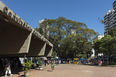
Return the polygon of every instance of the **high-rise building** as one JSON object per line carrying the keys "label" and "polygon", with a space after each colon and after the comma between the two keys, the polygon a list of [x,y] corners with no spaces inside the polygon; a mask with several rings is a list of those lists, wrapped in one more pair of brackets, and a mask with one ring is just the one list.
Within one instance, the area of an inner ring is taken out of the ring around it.
{"label": "high-rise building", "polygon": [[113,8],[107,12],[106,13],[104,16],[104,21],[105,27],[104,25],[105,30],[104,28],[104,34],[107,34],[107,30],[112,29],[110,28],[116,27],[116,0],[113,2]]}

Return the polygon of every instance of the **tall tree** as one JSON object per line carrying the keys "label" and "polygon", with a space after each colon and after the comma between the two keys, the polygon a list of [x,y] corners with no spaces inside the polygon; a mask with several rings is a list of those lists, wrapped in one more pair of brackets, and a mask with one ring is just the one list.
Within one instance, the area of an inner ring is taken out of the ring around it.
{"label": "tall tree", "polygon": [[92,45],[91,41],[93,40],[93,37],[94,39],[97,33],[92,29],[87,28],[87,25],[84,23],[70,20],[63,17],[59,17],[56,19],[47,19],[41,23],[44,24],[44,23],[49,27],[47,28],[46,29],[46,34],[48,34],[49,36],[46,35],[46,37],[54,46],[53,52],[56,52],[59,57],[66,58],[70,57],[71,58],[76,57],[80,57],[77,55],[82,53],[89,54],[91,53],[87,53],[91,51]]}

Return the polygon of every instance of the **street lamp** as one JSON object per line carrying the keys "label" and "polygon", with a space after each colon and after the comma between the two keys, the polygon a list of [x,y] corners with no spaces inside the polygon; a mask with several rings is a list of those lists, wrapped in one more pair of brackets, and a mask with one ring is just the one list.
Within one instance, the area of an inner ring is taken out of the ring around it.
{"label": "street lamp", "polygon": [[[109,26],[110,22],[112,25],[113,20],[111,21],[105,21],[99,18],[98,17],[98,21],[103,24],[106,25],[107,25],[107,48],[108,46],[108,36]],[[109,63],[109,59],[108,52],[108,48],[107,50],[107,66]],[[105,22],[106,22],[106,23],[105,24]]]}

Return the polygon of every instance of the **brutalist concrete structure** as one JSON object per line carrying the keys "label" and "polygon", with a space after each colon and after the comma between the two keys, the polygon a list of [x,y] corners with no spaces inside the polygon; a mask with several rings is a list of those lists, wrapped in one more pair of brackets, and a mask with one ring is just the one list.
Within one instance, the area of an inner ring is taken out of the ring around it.
{"label": "brutalist concrete structure", "polygon": [[27,23],[15,13],[8,7],[2,2],[0,0],[0,56],[3,57],[23,57],[25,53],[27,55],[25,56],[32,57],[43,56],[50,57],[52,53],[53,47],[53,45],[46,39],[42,36],[34,29]]}

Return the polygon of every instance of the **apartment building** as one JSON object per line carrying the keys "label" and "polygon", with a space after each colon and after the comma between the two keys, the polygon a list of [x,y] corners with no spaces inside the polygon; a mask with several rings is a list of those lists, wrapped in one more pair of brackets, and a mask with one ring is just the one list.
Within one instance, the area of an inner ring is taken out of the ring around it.
{"label": "apartment building", "polygon": [[104,30],[104,34],[106,35],[108,30],[114,27],[116,27],[116,0],[113,2],[113,8],[107,12],[106,13],[104,16],[104,25],[105,23]]}

